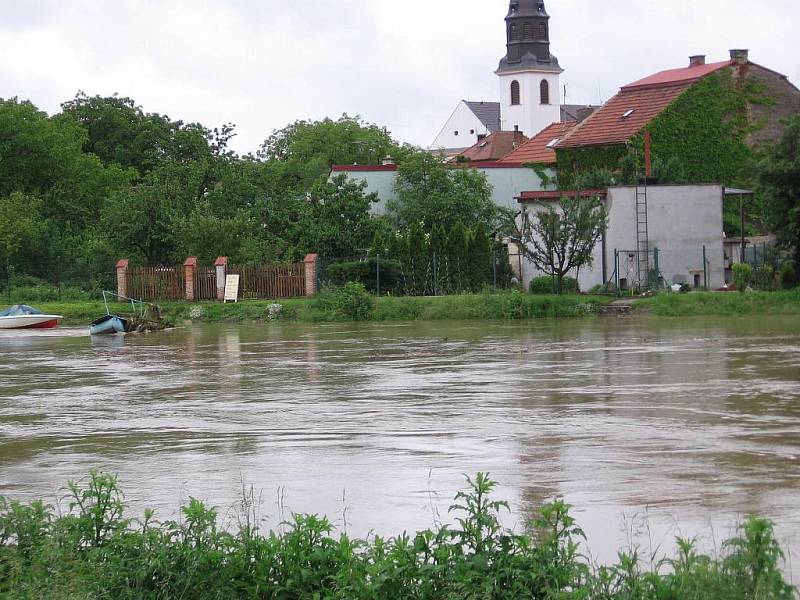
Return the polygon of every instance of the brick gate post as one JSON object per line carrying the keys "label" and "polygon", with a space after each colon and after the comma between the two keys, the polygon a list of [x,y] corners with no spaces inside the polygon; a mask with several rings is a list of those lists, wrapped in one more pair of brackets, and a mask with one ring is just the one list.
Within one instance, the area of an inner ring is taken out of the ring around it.
{"label": "brick gate post", "polygon": [[225,288],[227,272],[228,257],[218,257],[214,263],[214,266],[216,270],[216,287],[217,299],[220,301],[224,301]]}
{"label": "brick gate post", "polygon": [[305,272],[305,278],[306,296],[309,297],[315,296],[317,291],[317,271],[318,253],[307,254],[304,260]]}
{"label": "brick gate post", "polygon": [[197,257],[188,257],[184,263],[185,287],[185,299],[189,301],[195,301],[195,277],[197,266]]}
{"label": "brick gate post", "polygon": [[121,259],[116,264],[117,288],[117,294],[120,296],[127,296],[128,290],[128,277],[129,259]]}

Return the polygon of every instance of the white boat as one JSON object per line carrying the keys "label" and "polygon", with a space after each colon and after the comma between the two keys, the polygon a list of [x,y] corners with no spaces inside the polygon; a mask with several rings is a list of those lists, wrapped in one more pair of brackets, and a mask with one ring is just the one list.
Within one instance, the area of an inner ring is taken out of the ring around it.
{"label": "white boat", "polygon": [[0,330],[9,329],[52,329],[59,326],[63,318],[62,316],[45,314],[38,310],[29,306],[23,305],[16,305],[4,311],[0,312]]}

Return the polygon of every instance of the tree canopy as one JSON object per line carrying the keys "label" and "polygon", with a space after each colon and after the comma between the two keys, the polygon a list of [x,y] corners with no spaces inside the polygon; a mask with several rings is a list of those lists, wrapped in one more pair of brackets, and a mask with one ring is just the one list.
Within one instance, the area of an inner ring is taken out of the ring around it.
{"label": "tree canopy", "polygon": [[396,227],[402,229],[417,223],[426,233],[438,225],[450,230],[458,221],[470,224],[480,224],[490,231],[494,231],[512,218],[511,212],[498,207],[492,199],[492,189],[485,176],[476,170],[467,168],[454,168],[446,165],[438,158],[426,152],[416,152],[399,165],[395,188],[398,198],[388,204],[389,216]]}

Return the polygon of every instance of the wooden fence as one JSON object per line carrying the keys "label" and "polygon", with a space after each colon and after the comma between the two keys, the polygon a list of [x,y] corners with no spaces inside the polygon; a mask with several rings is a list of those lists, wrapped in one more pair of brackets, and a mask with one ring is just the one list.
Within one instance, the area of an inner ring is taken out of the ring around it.
{"label": "wooden fence", "polygon": [[228,266],[228,274],[240,274],[239,295],[241,299],[262,299],[302,297],[306,295],[305,263],[294,263],[292,264],[271,264],[251,266]]}
{"label": "wooden fence", "polygon": [[185,278],[183,266],[158,266],[154,267],[131,267],[128,274],[127,296],[148,301],[161,300],[179,300],[185,298]]}
{"label": "wooden fence", "polygon": [[217,290],[216,285],[217,281],[216,270],[214,267],[198,267],[195,273],[194,288],[195,300],[213,300],[217,299]]}

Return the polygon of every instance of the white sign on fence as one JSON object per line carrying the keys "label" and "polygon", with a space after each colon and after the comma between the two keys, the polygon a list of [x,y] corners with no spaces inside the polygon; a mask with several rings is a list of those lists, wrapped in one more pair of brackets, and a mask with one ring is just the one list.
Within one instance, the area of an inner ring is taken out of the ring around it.
{"label": "white sign on fence", "polygon": [[237,275],[227,275],[226,278],[224,300],[224,302],[233,301],[231,302],[237,303],[238,299],[240,275],[236,274]]}

